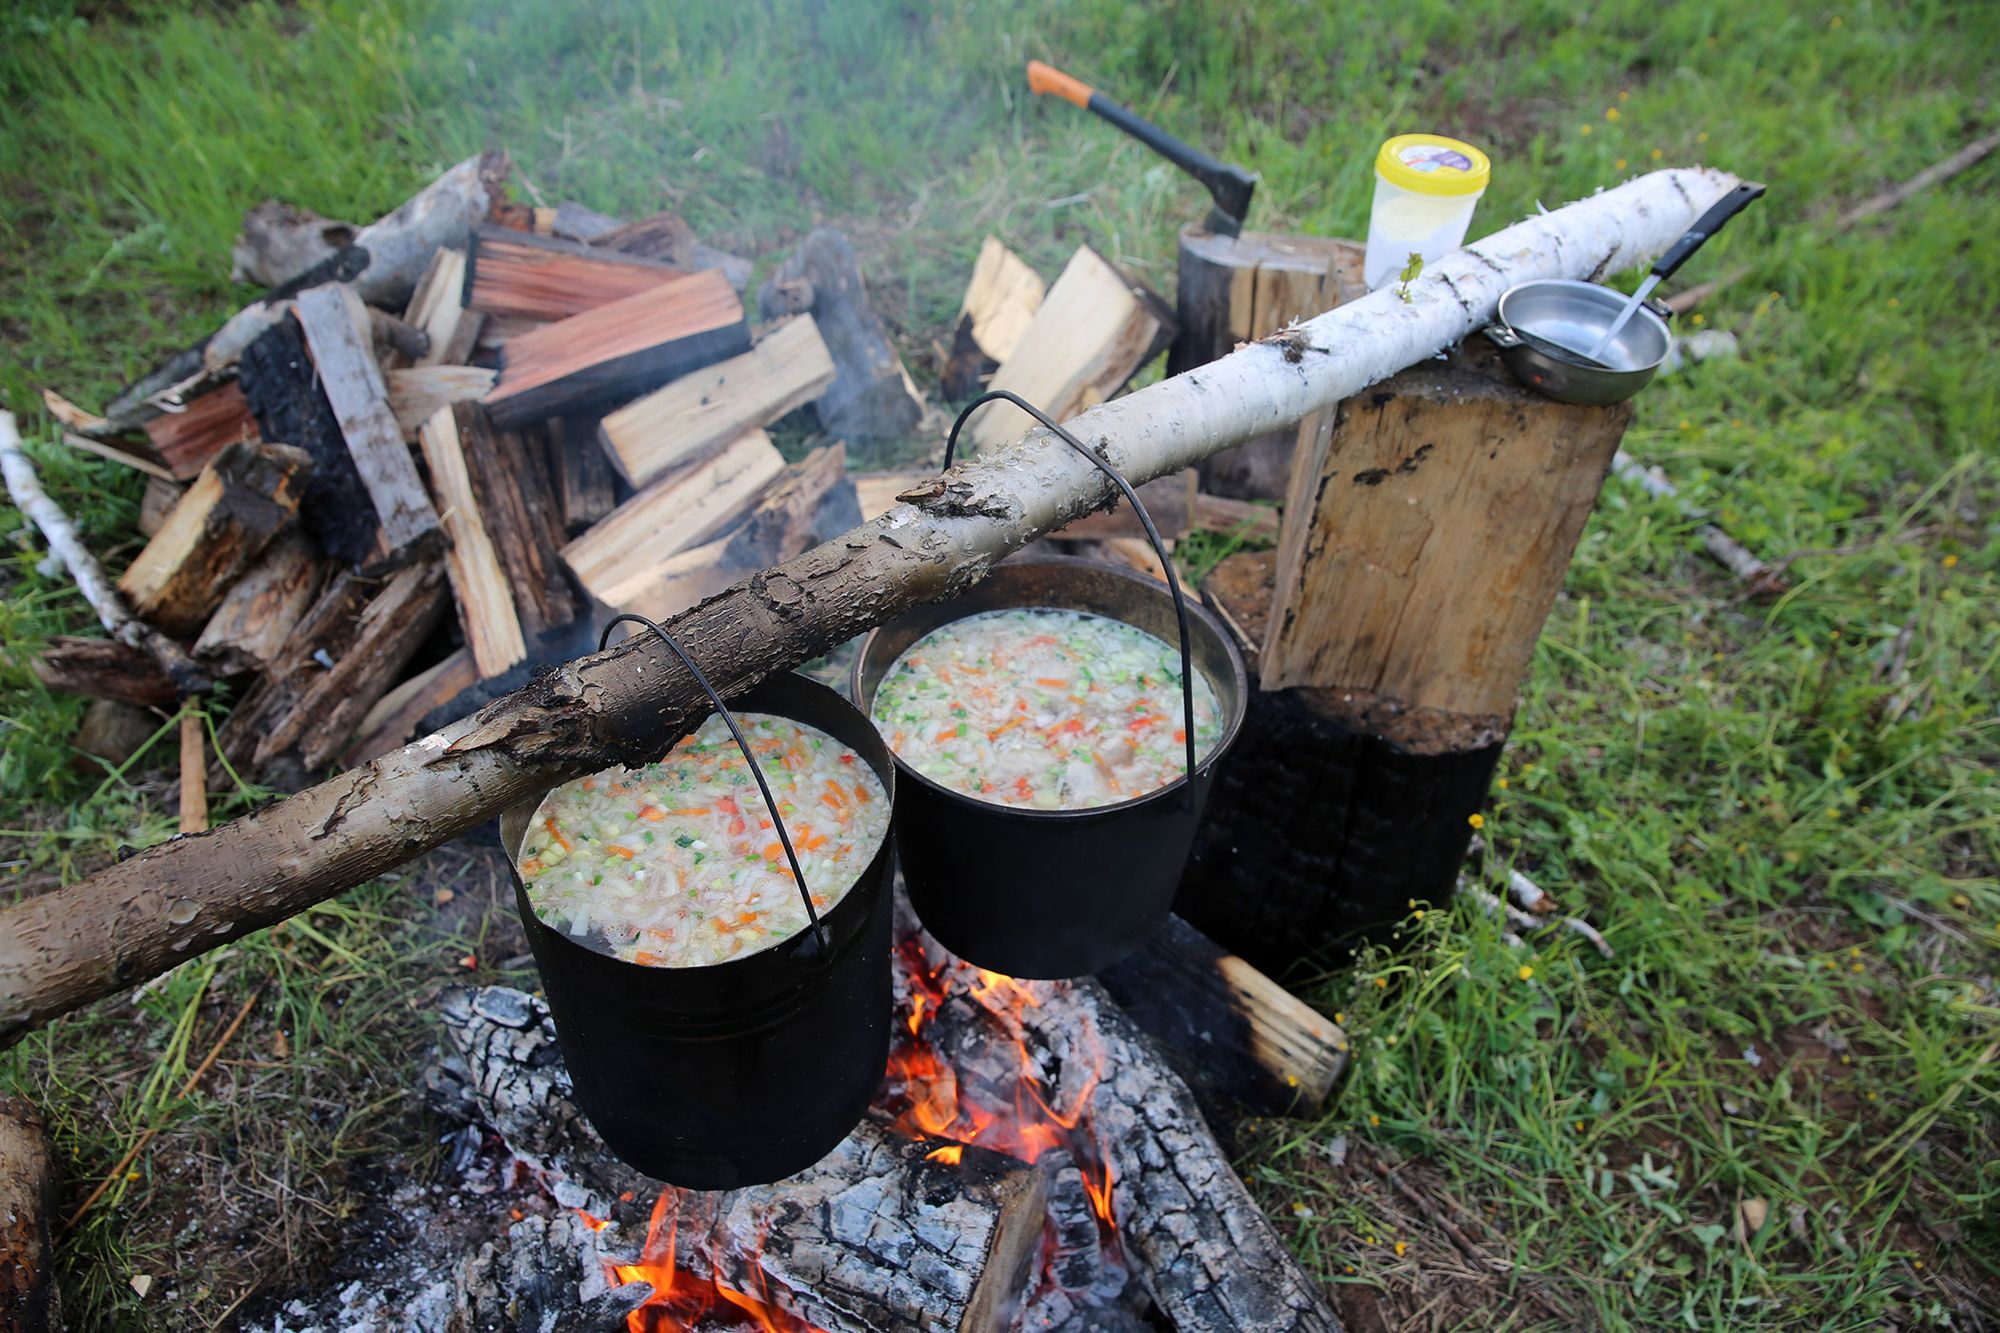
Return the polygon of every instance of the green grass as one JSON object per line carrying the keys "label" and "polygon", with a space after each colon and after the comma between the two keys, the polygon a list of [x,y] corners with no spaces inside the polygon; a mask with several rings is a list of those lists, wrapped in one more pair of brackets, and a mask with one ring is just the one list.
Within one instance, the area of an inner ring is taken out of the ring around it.
{"label": "green grass", "polygon": [[[371,217],[464,154],[505,145],[536,192],[622,213],[674,206],[708,238],[770,261],[822,219],[851,231],[877,303],[923,381],[982,235],[994,231],[1048,275],[1085,240],[1169,290],[1175,228],[1203,211],[1197,189],[1072,107],[1025,100],[1019,63],[1044,56],[1261,174],[1256,225],[1352,236],[1365,226],[1373,144],[1402,128],[1460,131],[1492,149],[1497,169],[1477,230],[1664,163],[1707,160],[1769,182],[1771,194],[1689,267],[1688,282],[1748,264],[1752,274],[1704,310],[1745,352],[1650,387],[1626,443],[1758,553],[1794,561],[1789,594],[1755,603],[1695,552],[1691,519],[1612,481],[1539,648],[1484,834],[1493,849],[1606,931],[1614,960],[1557,934],[1514,948],[1467,906],[1413,915],[1404,945],[1319,984],[1355,1035],[1355,1067],[1323,1124],[1267,1126],[1244,1165],[1308,1262],[1353,1302],[1468,1327],[1962,1327],[2000,1291],[1992,980],[2000,919],[1994,436],[2000,431],[1994,160],[1863,228],[1836,235],[1831,217],[1990,128],[2000,10],[1948,5],[1426,3],[1404,6],[1053,3],[688,5],[356,0],[281,7],[85,9],[43,0],[1,13],[0,401],[19,414],[49,484],[113,567],[134,548],[135,479],[63,448],[37,405],[44,384],[91,406],[234,306],[226,252],[242,209],[271,194],[347,218]],[[90,1327],[208,1327],[247,1291],[304,1280],[387,1163],[424,1168],[426,1141],[407,1095],[427,987],[486,957],[487,882],[457,862],[425,873],[471,875],[455,913],[431,906],[432,883],[377,884],[32,1038],[0,1066],[54,1121],[77,1201],[143,1127],[167,1125],[127,1186],[65,1245],[64,1276]],[[88,631],[88,613],[0,509],[0,861],[32,892],[169,831],[172,741],[118,773],[72,767],[78,703],[41,692],[25,663],[48,633]],[[1340,1133],[1409,1172],[1513,1272],[1476,1274],[1434,1221],[1327,1158]],[[224,1071],[182,1106],[170,1094],[255,987],[264,992]],[[207,1246],[189,1232],[217,1197],[250,1199]],[[176,1299],[133,1295],[134,1272],[175,1273]],[[1763,1201],[1763,1230],[1737,1237],[1743,1201]]]}

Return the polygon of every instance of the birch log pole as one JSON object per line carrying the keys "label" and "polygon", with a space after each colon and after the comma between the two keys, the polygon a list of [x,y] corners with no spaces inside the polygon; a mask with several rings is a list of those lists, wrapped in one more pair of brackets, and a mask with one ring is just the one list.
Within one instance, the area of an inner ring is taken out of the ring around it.
{"label": "birch log pole", "polygon": [[[42,1023],[361,883],[562,782],[612,764],[655,758],[707,710],[696,687],[663,647],[636,639],[564,666],[469,718],[241,820],[154,847],[73,885],[0,911],[0,1045]],[[1178,471],[1237,441],[1285,426],[1455,342],[1490,318],[1499,297],[1513,283],[1535,278],[1594,278],[1651,262],[1737,181],[1713,169],[1662,170],[1503,230],[1430,266],[1403,294],[1386,288],[1202,367],[1085,411],[1067,425],[1137,484]],[[911,492],[890,512],[706,600],[667,625],[726,696],[820,653],[912,606],[957,594],[1025,543],[1111,502],[1111,483],[1048,432],[1038,430]]]}

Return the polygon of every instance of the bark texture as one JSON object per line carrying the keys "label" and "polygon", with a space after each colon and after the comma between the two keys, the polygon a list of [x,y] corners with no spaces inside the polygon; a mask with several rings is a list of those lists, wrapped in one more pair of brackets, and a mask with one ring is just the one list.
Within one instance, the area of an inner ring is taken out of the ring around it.
{"label": "bark texture", "polygon": [[[449,728],[243,820],[148,850],[79,883],[0,912],[0,1041],[297,911],[401,863],[555,784],[608,765],[654,758],[706,710],[693,683],[648,636],[569,664]],[[1379,292],[1312,320],[1291,333],[1082,413],[1069,427],[1137,483],[1180,470],[1234,441],[1291,423],[1458,340],[1487,319],[1505,288],[1533,277],[1590,277],[1651,261],[1736,181],[1716,170],[1665,170],[1506,229],[1429,267],[1407,293]],[[669,627],[725,695],[819,654],[907,608],[974,585],[999,558],[1109,500],[1111,483],[1060,441],[1041,430],[953,473],[882,516],[693,607]]]}

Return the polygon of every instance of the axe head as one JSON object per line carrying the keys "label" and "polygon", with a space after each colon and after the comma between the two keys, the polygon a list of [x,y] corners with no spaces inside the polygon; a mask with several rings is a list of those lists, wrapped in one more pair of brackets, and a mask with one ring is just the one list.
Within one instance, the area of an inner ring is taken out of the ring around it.
{"label": "axe head", "polygon": [[1255,190],[1257,177],[1234,165],[1219,164],[1214,168],[1197,174],[1210,192],[1213,200],[1205,225],[1210,232],[1233,237],[1239,235]]}

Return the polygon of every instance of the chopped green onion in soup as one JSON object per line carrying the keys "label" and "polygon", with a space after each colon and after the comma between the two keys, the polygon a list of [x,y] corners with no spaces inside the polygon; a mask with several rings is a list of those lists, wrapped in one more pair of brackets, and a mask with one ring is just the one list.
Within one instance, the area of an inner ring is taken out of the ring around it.
{"label": "chopped green onion in soup", "polygon": [[[809,919],[770,812],[737,745],[720,717],[712,717],[659,761],[637,769],[617,768],[566,784],[547,795],[530,822],[516,864],[539,919],[599,951],[648,966],[683,967],[719,963],[772,946],[809,927]],[[866,762],[831,736],[787,718],[741,712],[736,717],[770,785],[818,913],[827,913],[845,896],[886,838],[890,813],[886,789]]]}
{"label": "chopped green onion in soup", "polygon": [[[1139,797],[1184,775],[1186,741],[1178,648],[1147,632],[1114,618],[1048,607],[983,612],[940,626],[913,643],[888,670],[875,694],[871,717],[899,757],[927,779],[981,800],[1041,810],[1093,808]],[[1197,669],[1193,685],[1197,754],[1210,752],[1221,734],[1220,712],[1214,689]]]}

